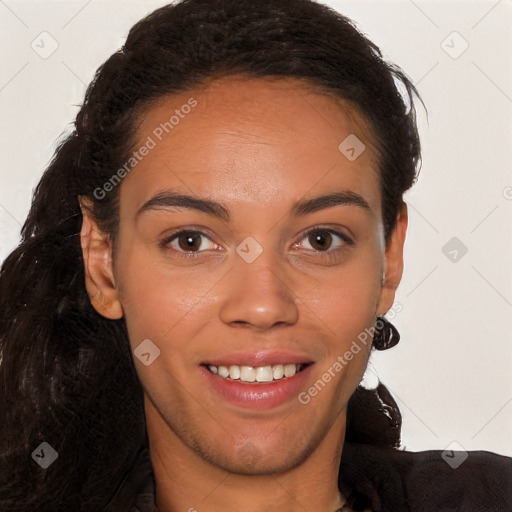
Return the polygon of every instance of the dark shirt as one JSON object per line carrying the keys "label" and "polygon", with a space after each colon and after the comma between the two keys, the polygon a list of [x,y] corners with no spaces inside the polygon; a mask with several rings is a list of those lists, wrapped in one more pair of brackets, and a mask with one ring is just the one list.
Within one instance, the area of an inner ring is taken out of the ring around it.
{"label": "dark shirt", "polygon": [[[355,511],[370,510],[374,512],[512,512],[512,458],[485,451],[455,452],[432,451],[412,452],[360,444],[345,443],[340,465],[339,478],[339,488],[348,499],[349,506]],[[140,489],[136,500],[129,512],[155,512],[154,493],[154,479],[148,450],[144,449],[140,454],[134,470],[125,480],[124,485]]]}

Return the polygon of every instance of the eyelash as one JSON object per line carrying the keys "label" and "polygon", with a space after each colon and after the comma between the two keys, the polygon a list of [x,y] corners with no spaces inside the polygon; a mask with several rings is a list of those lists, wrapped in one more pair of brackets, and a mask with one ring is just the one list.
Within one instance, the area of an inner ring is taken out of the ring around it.
{"label": "eyelash", "polygon": [[[315,253],[320,255],[327,260],[326,263],[331,263],[340,256],[340,251],[343,251],[348,246],[354,246],[354,241],[345,234],[330,228],[318,226],[305,232],[300,240],[307,239],[311,234],[318,233],[327,233],[335,236],[341,239],[341,245],[334,249],[330,248],[324,251],[316,250],[312,249]],[[179,255],[179,257],[190,259],[194,258],[198,258],[200,253],[205,251],[184,251],[181,249],[175,249],[168,246],[175,240],[176,240],[182,235],[186,234],[195,236],[196,235],[204,236],[209,239],[208,235],[199,230],[193,229],[181,229],[164,238],[159,244],[164,251],[171,251]],[[298,242],[293,244],[298,246]]]}

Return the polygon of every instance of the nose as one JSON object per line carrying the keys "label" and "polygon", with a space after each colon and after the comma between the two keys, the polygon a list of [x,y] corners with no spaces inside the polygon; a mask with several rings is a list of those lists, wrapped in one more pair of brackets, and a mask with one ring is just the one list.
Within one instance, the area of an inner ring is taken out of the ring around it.
{"label": "nose", "polygon": [[235,267],[226,277],[225,297],[220,310],[220,317],[225,324],[235,327],[249,327],[259,331],[265,331],[277,326],[291,325],[297,322],[298,312],[295,293],[286,282],[286,278],[273,261],[263,252],[255,262],[247,263],[241,259],[235,262]]}

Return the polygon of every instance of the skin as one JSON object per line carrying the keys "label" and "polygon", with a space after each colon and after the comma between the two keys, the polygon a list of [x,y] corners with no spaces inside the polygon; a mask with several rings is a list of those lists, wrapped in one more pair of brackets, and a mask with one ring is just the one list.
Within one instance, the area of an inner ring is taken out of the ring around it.
{"label": "skin", "polygon": [[[353,341],[391,307],[402,274],[407,212],[404,204],[387,246],[384,242],[377,160],[368,127],[356,111],[294,79],[271,80],[230,77],[214,81],[187,93],[165,97],[146,111],[137,132],[137,147],[192,96],[198,104],[127,176],[120,186],[120,225],[115,252],[108,236],[102,233],[84,208],[82,240],[88,294],[96,311],[109,318],[126,318],[132,350],[149,337],[162,353],[149,367],[134,359],[145,394],[145,405],[158,508],[162,512],[194,510],[206,512],[230,509],[244,512],[313,510],[331,512],[345,502],[337,487],[337,470],[344,440],[347,402],[363,375],[371,349],[368,343],[306,406],[294,399],[269,410],[257,411],[233,406],[205,386],[198,373],[200,363],[236,350],[293,349],[315,361],[303,391],[313,385],[351,345]],[[229,221],[187,208],[155,207],[136,216],[137,210],[158,192],[168,188],[222,203],[230,213]],[[328,207],[298,218],[291,214],[294,202],[346,190],[361,195],[370,209],[351,204]],[[366,150],[354,161],[349,161],[337,147],[352,132],[366,144]],[[203,231],[192,257],[186,258],[186,235],[162,246],[161,242],[182,228]],[[264,250],[250,265],[237,254],[236,247],[250,235]],[[324,229],[338,231],[353,240],[351,245],[333,233],[330,240]],[[316,227],[326,238],[315,244]]]}

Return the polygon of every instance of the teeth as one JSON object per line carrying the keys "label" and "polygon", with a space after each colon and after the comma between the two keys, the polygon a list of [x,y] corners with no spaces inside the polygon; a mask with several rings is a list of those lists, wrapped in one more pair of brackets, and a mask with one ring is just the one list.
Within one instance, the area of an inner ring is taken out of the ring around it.
{"label": "teeth", "polygon": [[240,367],[236,365],[231,365],[229,369],[229,375],[230,379],[234,379],[235,380],[240,378]]}
{"label": "teeth", "polygon": [[284,375],[284,368],[282,364],[278,364],[280,365],[275,365],[273,368],[273,378],[274,380],[278,380],[282,378]]}
{"label": "teeth", "polygon": [[218,369],[218,375],[225,378],[229,376],[229,371],[227,367],[225,366],[219,366]]}
{"label": "teeth", "polygon": [[294,364],[287,364],[284,368],[284,373],[285,377],[291,377],[295,375],[296,371],[296,365]]}
{"label": "teeth", "polygon": [[254,382],[256,379],[256,371],[253,367],[247,366],[242,366],[240,369],[240,380],[247,382]]}
{"label": "teeth", "polygon": [[265,366],[263,367],[258,367],[256,370],[256,378],[257,382],[268,382],[273,380],[273,375],[271,366]]}
{"label": "teeth", "polygon": [[233,365],[229,366],[218,366],[208,365],[210,372],[224,378],[232,380],[239,380],[243,382],[269,382],[279,380],[285,377],[291,377],[298,373],[306,366],[302,364],[278,364],[271,366],[270,365],[257,367]]}

